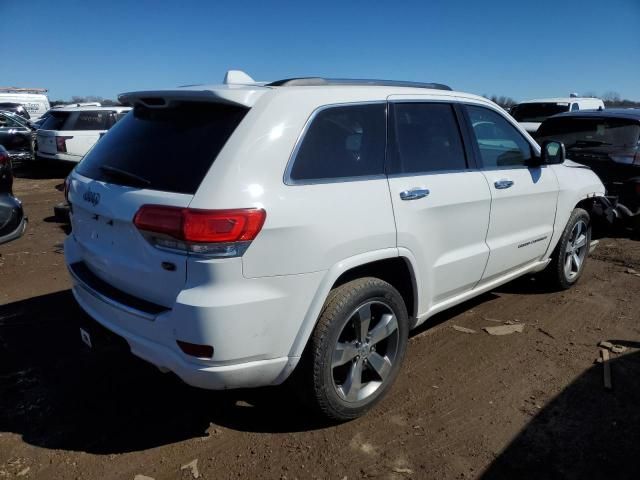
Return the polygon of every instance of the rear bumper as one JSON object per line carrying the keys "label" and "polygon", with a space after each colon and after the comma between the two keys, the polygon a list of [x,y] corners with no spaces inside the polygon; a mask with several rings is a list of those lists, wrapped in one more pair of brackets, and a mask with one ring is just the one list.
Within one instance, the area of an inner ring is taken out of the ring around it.
{"label": "rear bumper", "polygon": [[0,225],[0,244],[3,244],[21,237],[24,233],[26,231],[28,220],[23,211],[21,203],[18,199],[9,194],[0,194],[0,207],[4,208],[11,209],[11,216],[5,225]]}
{"label": "rear bumper", "polygon": [[186,383],[195,387],[215,390],[256,387],[281,383],[295,367],[294,363],[287,357],[247,362],[236,364],[213,366],[205,366],[189,362],[182,354],[167,346],[135,334],[122,327],[122,322],[148,321],[134,317],[128,318],[127,313],[119,312],[79,284],[74,282],[73,294],[81,307],[95,320],[101,325],[125,340],[128,344],[133,354],[154,365],[164,371],[172,371]]}
{"label": "rear bumper", "polygon": [[[302,291],[314,293],[315,289],[310,284],[320,280],[320,275],[312,274],[249,280],[243,278],[237,263],[227,262],[240,275],[237,280],[227,279],[219,284],[196,286],[185,286],[172,308],[151,314],[125,304],[126,297],[109,296],[70,271],[73,282],[73,293],[80,306],[99,324],[126,340],[133,354],[166,371],[172,371],[186,383],[196,387],[214,390],[255,387],[281,384],[296,367],[299,357],[290,354],[310,301]],[[215,347],[212,360],[188,356],[178,348],[176,340]],[[76,242],[71,234],[64,243],[67,266],[81,260]],[[218,271],[220,278],[228,273]]]}
{"label": "rear bumper", "polygon": [[11,160],[14,164],[17,163],[21,163],[26,161],[30,161],[34,158],[33,157],[32,153],[29,151],[9,151],[9,155]]}
{"label": "rear bumper", "polygon": [[45,153],[37,150],[36,156],[36,160],[55,161],[69,162],[78,163],[82,158],[82,156],[62,153],[53,154]]}
{"label": "rear bumper", "polygon": [[18,227],[12,232],[4,236],[0,236],[0,245],[16,239],[22,237],[27,228],[28,220],[26,217],[23,217]]}

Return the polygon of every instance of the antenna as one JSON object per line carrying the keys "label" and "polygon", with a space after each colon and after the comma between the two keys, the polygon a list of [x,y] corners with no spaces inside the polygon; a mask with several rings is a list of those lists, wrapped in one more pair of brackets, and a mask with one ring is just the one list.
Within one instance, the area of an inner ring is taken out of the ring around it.
{"label": "antenna", "polygon": [[239,70],[230,70],[226,72],[223,83],[229,85],[237,85],[256,84],[255,80],[243,71]]}

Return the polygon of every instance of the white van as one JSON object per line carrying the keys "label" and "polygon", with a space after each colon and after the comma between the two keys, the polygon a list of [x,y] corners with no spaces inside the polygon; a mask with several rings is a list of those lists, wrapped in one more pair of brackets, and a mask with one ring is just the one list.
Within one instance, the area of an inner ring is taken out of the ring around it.
{"label": "white van", "polygon": [[517,120],[528,133],[534,135],[543,121],[547,118],[553,115],[570,111],[593,110],[603,110],[605,107],[603,100],[596,98],[589,98],[574,96],[573,95],[567,98],[559,98],[537,99],[522,102],[513,107],[510,111],[511,115]]}
{"label": "white van", "polygon": [[18,103],[24,106],[30,116],[30,120],[37,120],[46,112],[50,109],[50,105],[49,100],[46,94],[47,89],[37,88],[1,87],[0,87],[0,103]]}

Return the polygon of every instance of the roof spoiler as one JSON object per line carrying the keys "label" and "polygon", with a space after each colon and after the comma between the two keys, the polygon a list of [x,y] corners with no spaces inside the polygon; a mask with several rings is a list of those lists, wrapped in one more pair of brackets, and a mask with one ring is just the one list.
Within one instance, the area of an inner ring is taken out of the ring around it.
{"label": "roof spoiler", "polygon": [[154,90],[122,93],[117,97],[121,103],[133,106],[138,105],[142,105],[148,108],[168,108],[182,102],[199,102],[214,103],[251,108],[262,93],[261,88],[251,89],[232,89],[228,88],[212,89],[208,89],[201,87],[191,87],[169,90]]}

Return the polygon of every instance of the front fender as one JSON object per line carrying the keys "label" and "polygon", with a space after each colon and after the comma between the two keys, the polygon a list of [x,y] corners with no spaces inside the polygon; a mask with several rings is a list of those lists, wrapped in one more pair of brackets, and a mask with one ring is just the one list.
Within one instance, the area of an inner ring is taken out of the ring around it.
{"label": "front fender", "polygon": [[606,191],[605,187],[597,175],[589,168],[567,160],[564,164],[551,166],[556,174],[559,185],[559,192],[554,225],[554,232],[547,251],[544,258],[548,258],[551,255],[557,244],[575,207],[583,200],[594,197],[601,197],[605,195]]}

